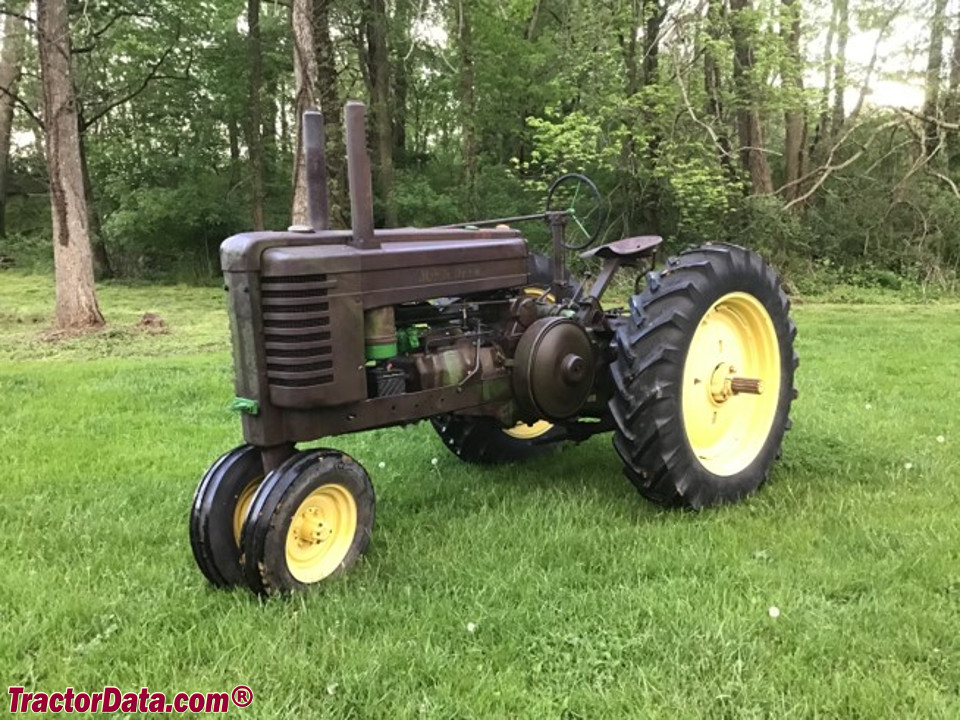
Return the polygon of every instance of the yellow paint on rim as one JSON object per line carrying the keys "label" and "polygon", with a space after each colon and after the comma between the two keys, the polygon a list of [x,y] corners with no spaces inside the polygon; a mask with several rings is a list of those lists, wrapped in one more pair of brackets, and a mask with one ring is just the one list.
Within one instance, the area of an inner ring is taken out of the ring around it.
{"label": "yellow paint on rim", "polygon": [[233,532],[235,540],[239,548],[242,527],[247,515],[254,496],[262,481],[263,477],[262,475],[246,485],[239,495],[234,508],[233,517]]}
{"label": "yellow paint on rim", "polygon": [[[761,302],[753,295],[737,292],[723,296],[705,313],[691,341],[685,362],[682,390],[682,408],[685,431],[692,450],[706,469],[715,475],[729,477],[746,469],[759,455],[773,426],[781,390],[781,359],[777,336],[771,317]],[[760,380],[760,393],[734,393],[730,388],[734,377]]]}
{"label": "yellow paint on rim", "polygon": [[[504,433],[513,438],[520,440],[532,440],[541,437],[554,428],[553,424],[547,421],[542,420],[532,424],[518,423],[515,427],[503,430]],[[557,298],[551,293],[547,292],[548,288],[528,287],[523,290],[523,294],[527,297],[536,298],[541,298],[550,303],[555,303]]]}
{"label": "yellow paint on rim", "polygon": [[556,298],[552,293],[548,292],[548,288],[527,287],[523,291],[524,296],[536,299],[542,298],[549,303],[556,303]]}
{"label": "yellow paint on rim", "polygon": [[357,530],[358,514],[356,503],[352,493],[344,486],[337,484],[328,484],[318,488],[307,497],[295,512],[288,531],[285,544],[285,556],[289,572],[298,581],[305,584],[316,583],[328,577],[337,570],[345,559],[353,542]]}
{"label": "yellow paint on rim", "polygon": [[530,440],[538,438],[544,435],[552,429],[554,425],[548,421],[542,420],[532,424],[519,423],[513,428],[503,430],[504,433],[513,438],[520,440]]}

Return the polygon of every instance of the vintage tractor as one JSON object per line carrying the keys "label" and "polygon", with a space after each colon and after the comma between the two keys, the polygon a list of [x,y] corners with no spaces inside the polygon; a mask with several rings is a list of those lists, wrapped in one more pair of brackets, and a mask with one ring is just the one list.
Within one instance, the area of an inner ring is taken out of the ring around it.
{"label": "vintage tractor", "polygon": [[[643,495],[660,505],[699,508],[740,499],[764,483],[779,452],[794,394],[794,326],[777,273],[757,253],[722,243],[685,251],[654,271],[660,237],[629,237],[584,253],[603,262],[595,279],[575,280],[565,270],[565,252],[591,243],[597,238],[599,195],[586,177],[570,174],[553,185],[545,213],[430,229],[375,229],[363,104],[350,102],[345,114],[352,229],[329,229],[323,119],[319,113],[306,114],[304,137],[309,194],[309,226],[231,237],[222,246],[221,257],[229,303],[237,398],[246,444],[223,455],[204,476],[196,492],[190,519],[191,544],[201,572],[216,586],[244,585],[263,595],[309,588],[350,567],[367,550],[374,522],[375,498],[370,476],[352,457],[332,449],[299,450],[296,445],[332,436],[429,420],[445,445],[464,462],[490,464],[524,460],[609,431],[627,476]],[[627,308],[604,308],[603,293],[621,268],[632,268],[639,281]],[[552,258],[532,253],[522,233],[509,226],[528,220],[544,220],[552,236]]]}

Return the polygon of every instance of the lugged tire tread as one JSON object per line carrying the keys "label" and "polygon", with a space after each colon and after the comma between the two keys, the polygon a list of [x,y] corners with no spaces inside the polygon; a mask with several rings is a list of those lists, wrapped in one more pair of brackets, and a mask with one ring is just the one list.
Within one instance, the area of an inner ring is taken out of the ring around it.
{"label": "lugged tire tread", "polygon": [[[629,314],[616,335],[617,360],[610,366],[615,392],[609,405],[617,429],[613,443],[624,464],[625,474],[645,497],[663,506],[684,505],[695,509],[740,498],[726,495],[716,486],[699,480],[692,456],[686,443],[683,421],[677,409],[680,404],[677,373],[681,379],[686,345],[702,316],[698,308],[705,297],[711,297],[712,286],[732,276],[745,278],[759,286],[780,305],[778,315],[785,318],[791,353],[789,387],[791,400],[794,393],[792,370],[799,366],[793,343],[797,329],[789,315],[790,304],[775,270],[757,254],[735,245],[717,244],[686,250],[668,261],[667,266],[642,293],[631,298]],[[759,474],[755,489],[767,481],[770,469],[768,464]],[[790,425],[788,416],[784,421],[784,429]]]}
{"label": "lugged tire tread", "polygon": [[499,424],[491,418],[457,415],[442,415],[431,418],[431,423],[446,448],[461,460],[472,464],[493,466],[525,461],[560,449],[563,433],[561,428],[554,428],[536,441],[519,439],[507,435]]}

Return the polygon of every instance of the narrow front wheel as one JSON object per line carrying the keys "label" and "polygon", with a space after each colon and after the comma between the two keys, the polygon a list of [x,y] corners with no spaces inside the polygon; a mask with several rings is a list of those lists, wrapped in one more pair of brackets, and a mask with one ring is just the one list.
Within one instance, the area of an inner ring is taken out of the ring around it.
{"label": "narrow front wheel", "polygon": [[240,565],[239,542],[241,528],[253,497],[264,477],[263,465],[259,449],[248,444],[230,451],[217,460],[200,481],[195,494],[190,516],[189,530],[191,545],[198,567],[211,584],[218,587],[231,587],[243,583],[243,573]]}
{"label": "narrow front wheel", "polygon": [[296,454],[273,472],[258,490],[243,527],[241,541],[244,573],[248,586],[259,594],[281,594],[315,587],[334,575],[340,574],[357,562],[368,549],[375,517],[375,495],[369,476],[360,464],[342,452],[331,450],[312,450]]}

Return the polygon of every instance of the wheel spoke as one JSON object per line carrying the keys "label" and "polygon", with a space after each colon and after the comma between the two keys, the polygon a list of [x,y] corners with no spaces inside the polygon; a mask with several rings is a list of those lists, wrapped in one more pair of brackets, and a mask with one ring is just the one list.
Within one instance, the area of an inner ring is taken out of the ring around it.
{"label": "wheel spoke", "polygon": [[573,218],[575,222],[580,229],[583,233],[586,238],[590,238],[590,234],[584,226],[580,221],[576,214],[573,214]]}

